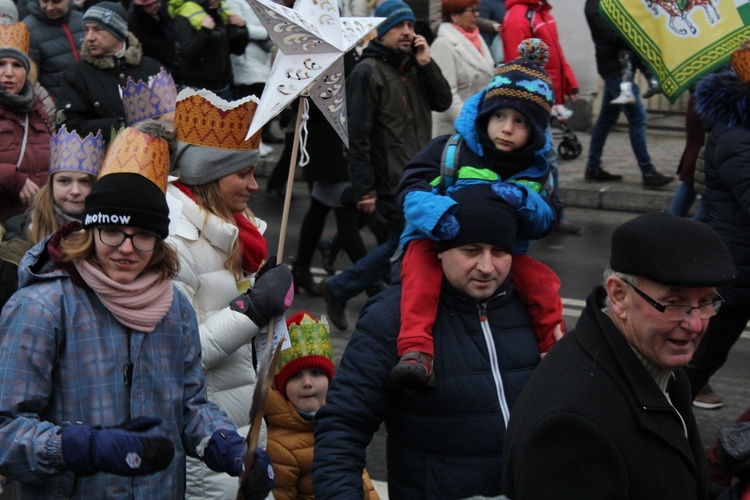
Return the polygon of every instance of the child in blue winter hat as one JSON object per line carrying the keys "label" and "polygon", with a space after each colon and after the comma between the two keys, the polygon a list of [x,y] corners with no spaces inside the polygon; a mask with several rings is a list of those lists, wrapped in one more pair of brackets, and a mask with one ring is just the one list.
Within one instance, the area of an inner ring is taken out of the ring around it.
{"label": "child in blue winter hat", "polygon": [[[414,157],[403,172],[399,188],[402,198],[407,227],[401,239],[405,252],[401,268],[402,295],[401,304],[401,328],[398,339],[398,353],[401,359],[390,374],[395,385],[402,387],[428,387],[436,384],[433,370],[434,348],[431,333],[436,315],[442,279],[438,250],[459,233],[460,225],[454,215],[458,205],[449,195],[467,184],[490,183],[494,192],[516,211],[518,218],[511,276],[513,283],[527,303],[541,353],[546,353],[564,331],[558,278],[551,269],[528,256],[529,240],[540,238],[555,230],[563,205],[552,192],[552,179],[545,155],[550,146],[545,133],[554,99],[551,80],[543,68],[548,56],[548,47],[539,39],[527,39],[519,47],[520,57],[498,68],[487,87],[467,100],[455,124],[456,134],[436,138]],[[490,218],[485,223],[491,227],[494,221]],[[508,228],[496,227],[500,232]]]}

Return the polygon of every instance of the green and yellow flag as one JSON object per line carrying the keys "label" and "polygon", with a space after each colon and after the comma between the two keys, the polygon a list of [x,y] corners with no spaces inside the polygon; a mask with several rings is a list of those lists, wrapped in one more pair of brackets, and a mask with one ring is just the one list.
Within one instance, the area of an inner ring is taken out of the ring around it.
{"label": "green and yellow flag", "polygon": [[600,0],[600,11],[614,26],[635,52],[650,68],[659,81],[664,94],[673,102],[704,74],[712,72],[727,63],[732,51],[738,48],[742,41],[750,38],[750,0]]}

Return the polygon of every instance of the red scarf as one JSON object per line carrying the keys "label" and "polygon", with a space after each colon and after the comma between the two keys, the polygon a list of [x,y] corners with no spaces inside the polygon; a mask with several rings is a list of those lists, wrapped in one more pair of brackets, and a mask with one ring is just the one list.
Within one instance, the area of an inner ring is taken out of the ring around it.
{"label": "red scarf", "polygon": [[480,33],[478,27],[475,26],[472,31],[467,31],[463,29],[454,22],[453,25],[460,33],[464,34],[480,53],[482,52],[482,47],[480,39]]}
{"label": "red scarf", "polygon": [[[243,212],[235,212],[233,215],[235,224],[239,230],[239,241],[242,252],[242,261],[244,269],[249,273],[253,273],[257,272],[267,256],[267,243],[265,239],[254,224],[247,218]],[[190,187],[183,184],[179,181],[176,181],[172,184],[176,187],[193,201],[200,206],[199,202],[194,195]]]}

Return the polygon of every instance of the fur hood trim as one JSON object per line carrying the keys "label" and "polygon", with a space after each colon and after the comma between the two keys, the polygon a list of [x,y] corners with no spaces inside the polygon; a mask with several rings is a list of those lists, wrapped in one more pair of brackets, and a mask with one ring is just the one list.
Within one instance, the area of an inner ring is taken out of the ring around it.
{"label": "fur hood trim", "polygon": [[743,84],[733,70],[729,69],[710,74],[699,81],[693,93],[696,111],[704,121],[704,126],[708,131],[716,125],[723,125],[730,128],[739,126],[750,129],[750,85]]}
{"label": "fur hood trim", "polygon": [[[128,31],[126,42],[127,46],[123,59],[125,64],[129,66],[136,66],[140,64],[143,53],[141,44],[138,40],[132,33]],[[81,48],[81,55],[84,60],[98,68],[103,69],[112,69],[118,66],[119,61],[112,56],[104,56],[98,57],[92,56],[87,45],[84,41]]]}

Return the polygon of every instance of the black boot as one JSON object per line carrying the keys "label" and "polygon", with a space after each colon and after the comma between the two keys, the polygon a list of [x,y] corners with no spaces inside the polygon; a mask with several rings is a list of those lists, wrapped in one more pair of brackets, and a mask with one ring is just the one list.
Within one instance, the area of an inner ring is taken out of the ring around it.
{"label": "black boot", "polygon": [[310,296],[321,296],[320,286],[315,282],[308,267],[304,269],[296,266],[293,263],[292,268],[292,276],[294,285],[295,293],[301,288],[305,290]]}

